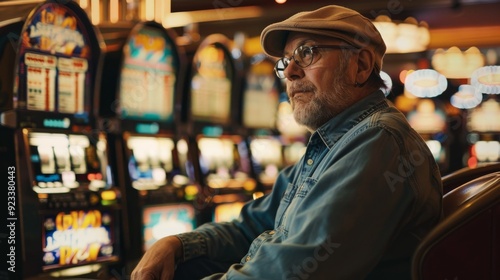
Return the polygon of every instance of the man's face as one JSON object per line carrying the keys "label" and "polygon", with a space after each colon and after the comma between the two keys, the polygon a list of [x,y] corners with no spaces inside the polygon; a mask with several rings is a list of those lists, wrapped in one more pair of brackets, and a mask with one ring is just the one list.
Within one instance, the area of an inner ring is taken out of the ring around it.
{"label": "man's face", "polygon": [[[316,48],[313,53],[313,60],[311,65],[303,68],[298,65],[292,60],[286,68],[284,72],[286,79],[286,85],[288,96],[294,112],[294,117],[298,123],[306,126],[309,130],[314,131],[330,119],[335,116],[354,103],[353,96],[349,91],[355,80],[353,70],[349,66],[351,59],[341,59],[343,50],[337,49],[326,49]],[[290,59],[296,48],[303,45],[309,46],[322,45],[342,45],[341,41],[330,38],[316,37],[300,33],[290,33],[285,47],[284,55]]]}

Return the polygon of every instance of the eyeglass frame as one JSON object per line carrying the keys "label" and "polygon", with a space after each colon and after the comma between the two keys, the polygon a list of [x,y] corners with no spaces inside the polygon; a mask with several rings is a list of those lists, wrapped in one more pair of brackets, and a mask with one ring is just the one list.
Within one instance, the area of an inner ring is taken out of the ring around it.
{"label": "eyeglass frame", "polygon": [[[316,45],[312,46],[302,45],[298,46],[293,52],[291,57],[289,58],[285,56],[277,60],[274,66],[274,71],[277,77],[281,79],[282,79],[286,78],[284,74],[284,72],[292,60],[301,68],[305,68],[309,66],[313,63],[314,59],[314,54],[313,50],[318,48],[329,49],[358,49],[352,45],[348,45],[344,44],[342,45]],[[306,47],[311,51],[311,55],[312,57],[310,62],[308,65],[302,66],[299,63],[295,58],[295,56],[298,52],[297,49],[305,47]],[[278,63],[282,62],[284,66],[284,59],[286,59],[289,61],[283,69],[278,69]],[[278,74],[280,70],[283,75]]]}

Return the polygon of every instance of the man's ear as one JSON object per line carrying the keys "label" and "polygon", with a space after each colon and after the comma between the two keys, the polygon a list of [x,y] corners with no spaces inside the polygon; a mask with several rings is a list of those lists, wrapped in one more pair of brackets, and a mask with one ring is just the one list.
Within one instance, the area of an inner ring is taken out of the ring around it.
{"label": "man's ear", "polygon": [[362,49],[359,51],[358,58],[358,67],[356,75],[356,79],[355,81],[356,85],[363,85],[368,79],[373,70],[374,66],[374,54],[370,51],[366,49]]}

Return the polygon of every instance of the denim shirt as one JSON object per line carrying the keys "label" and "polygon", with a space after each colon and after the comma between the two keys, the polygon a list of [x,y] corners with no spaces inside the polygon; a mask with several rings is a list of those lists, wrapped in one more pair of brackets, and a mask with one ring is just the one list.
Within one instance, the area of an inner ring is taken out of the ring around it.
{"label": "denim shirt", "polygon": [[242,210],[239,218],[232,222],[203,224],[192,232],[178,235],[184,247],[184,261],[204,255],[214,260],[234,263],[226,273],[215,274],[203,279],[274,279],[410,279],[411,257],[420,240],[440,220],[442,211],[442,195],[441,176],[433,157],[421,136],[410,127],[405,118],[381,92],[375,92],[352,106],[326,123],[311,135],[305,154],[298,163],[281,171],[270,194],[247,203]]}

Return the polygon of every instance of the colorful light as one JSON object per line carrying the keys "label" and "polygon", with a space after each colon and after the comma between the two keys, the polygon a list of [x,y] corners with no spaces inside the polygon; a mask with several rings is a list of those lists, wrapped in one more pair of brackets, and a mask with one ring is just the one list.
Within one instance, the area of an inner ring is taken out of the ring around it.
{"label": "colorful light", "polygon": [[448,78],[453,79],[459,79],[470,78],[473,72],[484,65],[485,61],[484,55],[475,47],[471,47],[463,52],[457,47],[452,47],[447,50],[441,49],[437,49],[432,58],[432,65],[434,69]]}
{"label": "colorful light", "polygon": [[373,23],[382,36],[387,47],[387,53],[408,53],[425,51],[430,41],[430,34],[428,28],[427,23],[423,22],[418,23],[416,19],[412,17],[407,18],[404,22],[399,23],[391,21],[391,18],[385,15],[380,15],[375,19]]}

